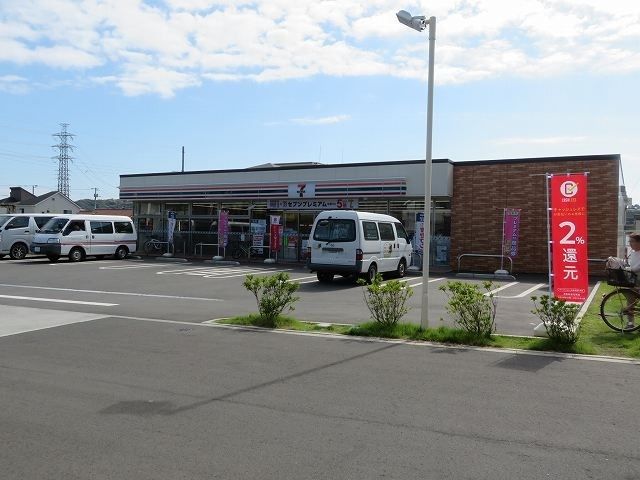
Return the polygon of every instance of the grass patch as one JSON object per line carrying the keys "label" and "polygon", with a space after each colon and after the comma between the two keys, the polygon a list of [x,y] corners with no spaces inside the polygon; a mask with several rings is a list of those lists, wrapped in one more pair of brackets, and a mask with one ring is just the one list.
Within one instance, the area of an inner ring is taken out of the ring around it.
{"label": "grass patch", "polygon": [[[279,315],[276,321],[276,328],[300,331],[319,332],[345,334],[352,328],[347,325],[337,325],[331,324],[327,326],[322,325],[312,322],[305,322],[289,316]],[[263,320],[259,314],[249,314],[251,315],[241,316],[218,320],[218,323],[222,324],[246,326],[252,326],[266,328],[272,328]]]}
{"label": "grass patch", "polygon": [[[600,301],[603,295],[613,290],[615,288],[602,283],[599,290],[596,294],[592,303],[581,321],[581,341],[586,343],[592,347],[595,354],[601,355],[640,358],[640,335],[638,332],[626,333],[615,332],[608,327],[602,320],[600,316]],[[640,323],[640,317],[635,320]]]}
{"label": "grass patch", "polygon": [[[359,336],[436,342],[440,343],[530,350],[537,351],[552,351],[568,353],[635,358],[640,358],[640,332],[622,334],[611,330],[602,320],[599,314],[601,297],[614,288],[602,283],[592,303],[582,319],[580,337],[575,345],[559,345],[546,338],[538,338],[495,335],[488,337],[477,337],[461,329],[442,326],[423,330],[419,325],[403,323],[389,326],[373,322],[364,323],[356,326],[338,325],[321,326],[316,323],[302,321],[288,316],[279,316],[276,323],[276,328],[313,332],[320,332]],[[218,323],[238,325],[266,327],[258,313],[221,320]]]}

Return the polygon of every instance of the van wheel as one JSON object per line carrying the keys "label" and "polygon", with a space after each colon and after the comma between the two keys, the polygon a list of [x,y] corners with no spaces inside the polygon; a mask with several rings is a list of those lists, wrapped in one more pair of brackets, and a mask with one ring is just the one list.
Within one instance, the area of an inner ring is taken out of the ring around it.
{"label": "van wheel", "polygon": [[397,277],[401,278],[405,276],[406,272],[406,263],[404,259],[401,259],[398,265],[396,273],[397,275]]}
{"label": "van wheel", "polygon": [[127,256],[129,252],[128,251],[127,247],[121,246],[119,247],[118,247],[115,253],[114,257],[119,260],[124,260]]}
{"label": "van wheel", "polygon": [[77,247],[74,247],[69,253],[69,260],[72,262],[78,262],[83,260],[84,258],[84,252],[81,248]]}
{"label": "van wheel", "polygon": [[10,258],[16,260],[20,260],[25,258],[28,252],[27,247],[25,244],[21,243],[16,243],[11,247],[10,252]]}
{"label": "van wheel", "polygon": [[373,262],[369,267],[368,271],[367,271],[365,279],[367,283],[372,284],[375,279],[377,272],[377,265]]}
{"label": "van wheel", "polygon": [[333,281],[334,274],[326,272],[317,272],[317,277],[319,282],[325,283],[329,283]]}
{"label": "van wheel", "polygon": [[47,255],[47,259],[48,258],[50,262],[54,263],[58,261],[59,257],[59,255]]}

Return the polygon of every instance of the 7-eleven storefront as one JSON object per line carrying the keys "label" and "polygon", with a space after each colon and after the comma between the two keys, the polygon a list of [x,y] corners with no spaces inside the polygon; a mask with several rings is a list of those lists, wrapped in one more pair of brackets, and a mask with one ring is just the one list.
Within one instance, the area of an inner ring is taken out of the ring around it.
{"label": "7-eleven storefront", "polygon": [[[176,212],[173,240],[176,255],[203,256],[240,254],[245,257],[250,250],[252,258],[278,257],[282,261],[305,262],[308,238],[315,216],[324,209],[355,209],[392,215],[401,220],[411,236],[416,232],[416,218],[424,210],[424,161],[401,161],[394,162],[331,165],[313,164],[282,164],[243,169],[192,172],[121,175],[120,198],[134,201],[134,217],[139,233],[139,247],[149,238],[168,239],[168,212]],[[448,160],[434,160],[432,174],[432,240],[431,263],[449,264],[451,214],[450,205],[453,181],[453,164]],[[272,219],[279,219],[282,229],[277,251],[271,251],[270,224]],[[228,225],[226,247],[220,229],[220,218]]]}

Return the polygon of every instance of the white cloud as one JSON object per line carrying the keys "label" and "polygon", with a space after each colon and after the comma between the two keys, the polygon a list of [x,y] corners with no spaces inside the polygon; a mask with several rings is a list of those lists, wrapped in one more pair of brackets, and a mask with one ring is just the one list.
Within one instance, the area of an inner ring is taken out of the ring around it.
{"label": "white cloud", "polygon": [[322,125],[328,125],[340,123],[349,120],[352,116],[345,114],[322,117],[309,117],[293,118],[286,121],[275,121],[265,122],[264,125],[269,127],[285,125],[311,126]]}
{"label": "white cloud", "polygon": [[290,122],[294,124],[306,126],[315,125],[323,125],[340,123],[350,119],[349,115],[342,114],[333,116],[312,118],[313,117],[308,117],[291,119]]}
{"label": "white cloud", "polygon": [[[216,0],[166,0],[159,2],[148,0],[3,0],[0,21],[0,64],[82,70],[85,74],[118,86],[126,95],[157,94],[167,97],[203,81],[234,81],[242,79],[261,82],[307,77],[320,74],[332,76],[387,75],[414,78],[425,78],[427,31],[420,34],[401,25],[394,16],[400,5],[394,0]],[[413,13],[437,16],[436,81],[441,84],[454,84],[504,76],[550,76],[573,72],[611,73],[640,71],[640,3],[623,0],[567,0],[552,2],[545,0],[434,0],[405,5]]]}
{"label": "white cloud", "polygon": [[14,75],[6,75],[4,76],[0,76],[0,91],[12,94],[24,94],[29,93],[30,87],[26,78]]}

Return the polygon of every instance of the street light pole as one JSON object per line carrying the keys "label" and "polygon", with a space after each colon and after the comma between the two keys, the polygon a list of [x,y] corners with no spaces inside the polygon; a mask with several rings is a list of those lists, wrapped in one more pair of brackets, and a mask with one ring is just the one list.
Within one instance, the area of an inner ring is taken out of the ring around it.
{"label": "street light pole", "polygon": [[428,290],[431,232],[431,187],[432,165],[432,142],[433,120],[433,97],[435,40],[436,28],[436,18],[432,16],[427,21],[425,16],[411,16],[408,12],[401,10],[396,15],[400,22],[418,31],[422,31],[428,26],[429,32],[428,85],[426,150],[425,169],[424,217],[423,222],[423,259],[422,263],[423,273],[421,312],[421,328],[427,328],[429,324],[429,297]]}

